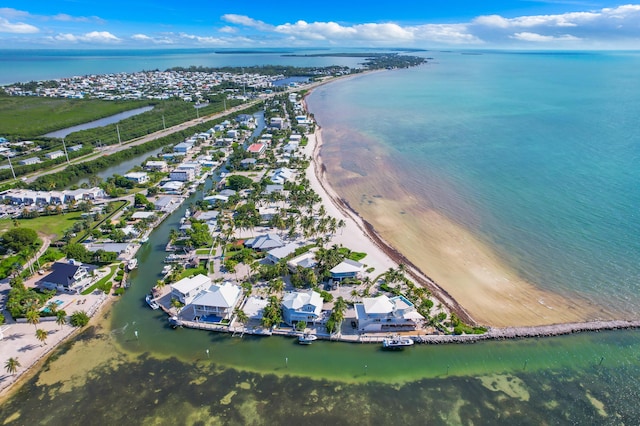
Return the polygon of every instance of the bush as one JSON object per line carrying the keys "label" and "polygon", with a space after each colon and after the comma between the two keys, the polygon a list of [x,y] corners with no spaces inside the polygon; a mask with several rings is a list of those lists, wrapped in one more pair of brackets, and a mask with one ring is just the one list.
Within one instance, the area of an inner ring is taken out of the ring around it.
{"label": "bush", "polygon": [[70,324],[75,327],[79,327],[77,328],[83,327],[88,324],[90,318],[89,317],[85,311],[78,311],[71,315],[70,320]]}
{"label": "bush", "polygon": [[320,291],[320,293],[323,300],[323,302],[328,303],[333,301],[333,295],[330,293],[324,290]]}
{"label": "bush", "polygon": [[121,287],[119,287],[114,291],[114,295],[120,296],[121,295],[125,293],[125,288]]}

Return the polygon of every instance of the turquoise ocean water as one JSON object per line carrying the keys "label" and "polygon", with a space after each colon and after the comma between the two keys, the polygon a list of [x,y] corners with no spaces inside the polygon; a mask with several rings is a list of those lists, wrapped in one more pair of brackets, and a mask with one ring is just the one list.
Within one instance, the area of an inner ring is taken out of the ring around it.
{"label": "turquoise ocean water", "polygon": [[[0,418],[6,424],[379,424],[508,424],[639,424],[640,340],[636,330],[589,333],[552,338],[486,342],[470,345],[417,346],[401,353],[382,352],[378,346],[321,342],[305,348],[286,338],[238,338],[195,330],[172,330],[162,314],[147,308],[143,298],[160,275],[166,240],[189,204],[203,195],[200,191],[151,234],[149,242],[138,252],[139,268],[131,274],[132,288],[112,307],[112,316],[106,328],[92,327],[58,351],[44,367],[61,380],[46,384],[38,374],[0,407]],[[616,286],[611,302],[622,312],[637,306],[634,254],[638,252],[638,146],[635,131],[638,56],[631,54],[538,55],[488,52],[482,55],[429,52],[434,62],[421,68],[379,73],[329,85],[315,92],[309,103],[325,128],[348,126],[354,134],[384,148],[411,189],[458,222],[482,236],[525,275],[556,290],[588,294],[595,300],[607,302],[607,286]],[[109,362],[99,361],[87,370],[93,346],[109,351]],[[593,275],[618,277],[605,283],[579,278]],[[114,342],[131,356],[126,357],[104,342]]]}
{"label": "turquoise ocean water", "polygon": [[[310,96],[309,104],[324,129],[348,129],[350,136],[384,148],[393,168],[391,172],[400,176],[411,193],[481,237],[526,279],[545,289],[583,296],[628,318],[640,308],[640,135],[637,128],[640,115],[640,53],[547,52],[485,52],[471,55],[458,52],[428,52],[434,59],[422,67],[371,75],[323,87]],[[328,133],[324,144],[349,144]],[[375,167],[365,171],[375,175]]]}

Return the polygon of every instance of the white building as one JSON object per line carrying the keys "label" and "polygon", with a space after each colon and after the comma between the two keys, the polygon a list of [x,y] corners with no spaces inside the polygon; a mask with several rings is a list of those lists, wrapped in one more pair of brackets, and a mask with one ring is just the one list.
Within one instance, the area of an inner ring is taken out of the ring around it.
{"label": "white building", "polygon": [[288,293],[283,297],[281,306],[282,308],[284,322],[289,325],[293,325],[298,322],[303,321],[311,325],[321,318],[321,314],[323,303],[322,297],[316,292],[312,290],[303,292],[296,292]]}
{"label": "white building", "polygon": [[133,173],[128,173],[123,176],[128,180],[135,182],[137,184],[143,184],[149,182],[149,177],[147,173],[145,172],[131,172]]}
{"label": "white building", "polygon": [[146,170],[163,172],[167,171],[168,167],[168,166],[166,161],[147,161],[145,165]]}
{"label": "white building", "polygon": [[242,288],[229,282],[220,285],[214,284],[204,291],[200,292],[193,300],[190,305],[194,318],[198,318],[201,321],[211,317],[215,317],[222,320],[226,319],[230,319],[233,314],[234,309],[240,300],[242,295]]}
{"label": "white building", "polygon": [[414,305],[402,295],[389,298],[385,295],[372,298],[363,298],[362,303],[358,303],[354,304],[356,316],[357,329],[362,332],[385,332],[407,330],[415,330],[425,318],[416,311]]}
{"label": "white building", "polygon": [[63,151],[57,150],[59,151],[54,151],[43,155],[49,159],[54,159],[59,158],[65,156],[65,154]]}
{"label": "white building", "polygon": [[177,282],[170,285],[171,289],[171,297],[177,299],[185,305],[189,305],[200,292],[211,286],[211,282],[210,278],[201,274],[199,274],[192,277],[183,278]]}

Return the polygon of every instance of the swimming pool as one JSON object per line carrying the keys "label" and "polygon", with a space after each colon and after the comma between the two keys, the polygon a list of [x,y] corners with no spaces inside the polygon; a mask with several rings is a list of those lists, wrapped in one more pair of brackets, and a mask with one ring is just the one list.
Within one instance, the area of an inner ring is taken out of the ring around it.
{"label": "swimming pool", "polygon": [[50,303],[54,303],[56,304],[56,308],[63,304],[64,302],[61,300],[57,299],[47,303],[47,307],[46,305],[42,310],[42,313],[47,314],[51,313],[50,312],[49,305]]}

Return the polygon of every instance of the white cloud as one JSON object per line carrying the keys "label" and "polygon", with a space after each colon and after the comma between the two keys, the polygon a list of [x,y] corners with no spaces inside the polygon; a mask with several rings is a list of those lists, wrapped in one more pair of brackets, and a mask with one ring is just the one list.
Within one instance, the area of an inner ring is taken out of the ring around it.
{"label": "white cloud", "polygon": [[32,25],[21,22],[12,22],[0,16],[0,33],[13,33],[24,34],[35,33],[40,32],[38,28]]}
{"label": "white cloud", "polygon": [[142,41],[152,41],[152,38],[144,34],[135,34],[131,36],[132,39]]}
{"label": "white cloud", "polygon": [[226,14],[221,17],[222,20],[230,23],[244,26],[258,29],[263,31],[267,31],[272,30],[273,26],[265,23],[262,21],[254,19],[244,15],[232,14]]}
{"label": "white cloud", "polygon": [[122,40],[109,32],[105,31],[99,32],[95,31],[80,35],[76,35],[68,33],[64,33],[58,34],[52,37],[48,37],[49,40],[64,42],[79,43],[77,42],[88,43],[107,44],[116,43],[120,43]]}
{"label": "white cloud", "polygon": [[15,9],[11,8],[0,8],[0,17],[3,17],[9,19],[17,19],[26,18],[30,16],[28,12]]}
{"label": "white cloud", "polygon": [[117,43],[121,41],[121,39],[107,31],[94,31],[84,34],[81,38],[81,40],[86,42],[107,43]]}
{"label": "white cloud", "polygon": [[521,32],[519,33],[515,33],[512,38],[523,41],[534,42],[542,42],[547,43],[551,42],[568,41],[578,41],[582,39],[575,37],[571,35],[551,36],[543,35],[535,33],[529,32]]}
{"label": "white cloud", "polygon": [[233,33],[237,33],[237,28],[229,26],[227,26],[220,28],[218,31],[222,33],[233,34]]}
{"label": "white cloud", "polygon": [[50,17],[52,20],[66,22],[81,22],[86,23],[93,22],[103,24],[106,22],[104,20],[96,16],[87,17],[83,16],[74,16],[62,13]]}
{"label": "white cloud", "polygon": [[135,34],[130,37],[133,41],[142,42],[157,44],[174,44],[174,40],[169,37],[165,36],[161,37],[151,37],[145,34]]}
{"label": "white cloud", "polygon": [[595,27],[608,26],[612,20],[623,21],[629,21],[637,25],[638,18],[640,18],[640,5],[624,5],[614,8],[604,8],[599,11],[579,12],[570,12],[562,14],[550,15],[536,15],[511,18],[505,18],[499,15],[495,15],[479,16],[471,22],[475,25],[505,29],[508,28],[563,27],[585,27],[590,26]]}
{"label": "white cloud", "polygon": [[279,25],[273,29],[276,33],[289,35],[294,40],[306,40],[327,41],[337,44],[348,42],[355,42],[361,44],[384,44],[388,45],[399,44],[412,44],[416,42],[434,42],[450,44],[470,43],[474,44],[482,42],[478,38],[466,32],[466,25],[448,25],[434,24],[404,27],[395,23],[369,23],[346,26],[333,22],[318,22],[308,23],[304,21]]}

